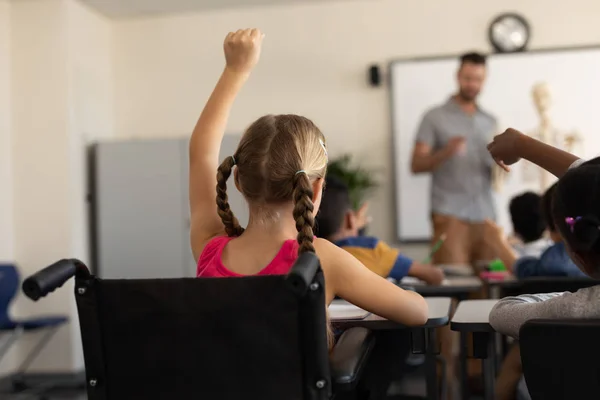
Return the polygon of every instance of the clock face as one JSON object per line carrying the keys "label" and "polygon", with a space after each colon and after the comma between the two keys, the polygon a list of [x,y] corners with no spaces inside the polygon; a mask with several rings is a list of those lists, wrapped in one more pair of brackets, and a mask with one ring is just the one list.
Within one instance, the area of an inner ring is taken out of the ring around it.
{"label": "clock face", "polygon": [[525,19],[518,15],[512,14],[504,14],[495,19],[490,26],[489,33],[490,40],[495,49],[500,52],[511,52],[522,51],[525,49],[529,39],[529,27]]}

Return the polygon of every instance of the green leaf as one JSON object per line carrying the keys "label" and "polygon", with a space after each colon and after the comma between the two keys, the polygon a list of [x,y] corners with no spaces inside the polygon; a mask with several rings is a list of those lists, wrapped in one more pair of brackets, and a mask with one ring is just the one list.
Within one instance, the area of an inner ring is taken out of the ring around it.
{"label": "green leaf", "polygon": [[329,162],[328,169],[328,174],[336,177],[345,183],[348,187],[353,208],[358,209],[372,190],[378,186],[377,181],[373,178],[374,173],[363,168],[352,165],[352,157],[349,153]]}

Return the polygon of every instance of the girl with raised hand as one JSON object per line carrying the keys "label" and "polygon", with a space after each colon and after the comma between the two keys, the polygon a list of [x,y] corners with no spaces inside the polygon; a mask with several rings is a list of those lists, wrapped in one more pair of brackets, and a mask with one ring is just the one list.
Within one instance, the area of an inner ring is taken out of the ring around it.
{"label": "girl with raised hand", "polygon": [[[224,44],[226,66],[196,125],[190,140],[190,172],[191,246],[198,265],[197,277],[234,277],[248,275],[287,274],[300,252],[315,252],[320,259],[326,282],[326,302],[330,303],[336,295],[364,309],[391,320],[407,325],[421,325],[427,321],[427,304],[421,296],[413,292],[405,291],[369,270],[348,253],[325,240],[315,238],[313,232],[314,219],[321,201],[328,158],[325,137],[311,120],[297,115],[268,115],[260,118],[250,125],[244,134],[236,151],[219,164],[219,150],[230,111],[234,101],[258,61],[264,36],[258,29],[247,29],[228,34]],[[233,175],[234,184],[248,202],[250,217],[246,229],[240,226],[229,205],[227,194],[227,180]]]}

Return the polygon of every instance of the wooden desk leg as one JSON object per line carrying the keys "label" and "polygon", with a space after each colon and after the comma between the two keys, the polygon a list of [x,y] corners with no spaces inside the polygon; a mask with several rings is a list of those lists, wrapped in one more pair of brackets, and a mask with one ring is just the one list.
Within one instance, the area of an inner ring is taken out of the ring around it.
{"label": "wooden desk leg", "polygon": [[460,351],[459,349],[460,357],[460,382],[461,398],[464,400],[469,400],[470,396],[468,382],[468,334],[465,332],[460,332]]}
{"label": "wooden desk leg", "polygon": [[435,329],[427,329],[425,332],[427,342],[426,359],[426,374],[427,396],[427,400],[438,400],[439,397],[437,366],[437,346]]}

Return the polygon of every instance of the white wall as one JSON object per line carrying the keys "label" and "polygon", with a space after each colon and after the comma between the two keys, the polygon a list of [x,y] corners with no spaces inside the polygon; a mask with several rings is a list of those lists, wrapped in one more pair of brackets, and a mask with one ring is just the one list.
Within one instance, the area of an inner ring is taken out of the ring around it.
{"label": "white wall", "polygon": [[[88,261],[86,208],[85,144],[92,139],[111,135],[113,131],[113,118],[112,35],[110,22],[72,0],[29,0],[12,3],[10,8],[11,36],[11,128],[14,195],[14,256],[22,275],[28,275],[61,258],[76,257]],[[39,315],[44,313],[67,314],[71,319],[71,324],[61,330],[35,363],[34,370],[55,371],[73,371],[83,369],[80,336],[71,282],[35,304],[20,295],[15,306],[15,314],[21,316]],[[21,359],[29,349],[36,336],[19,342],[17,350]]]}
{"label": "white wall", "polygon": [[[11,3],[11,38],[12,42],[11,63],[12,135],[14,186],[15,252],[16,261],[22,275],[27,275],[70,253],[70,206],[67,195],[71,189],[68,179],[69,168],[67,102],[66,21],[61,0],[32,0]],[[34,315],[40,313],[66,313],[72,317],[74,309],[69,291],[61,290],[38,303],[32,303],[21,296],[16,304],[15,311],[18,316]],[[52,361],[57,369],[68,369],[72,355],[71,343],[73,338],[64,327],[52,341],[50,351],[45,351],[37,366],[50,367]],[[36,337],[31,336],[17,343],[22,358]]]}
{"label": "white wall", "polygon": [[158,137],[188,135],[223,66],[222,39],[227,32],[241,27],[259,27],[266,33],[262,61],[237,102],[228,131],[236,134],[261,114],[286,112],[302,114],[312,118],[327,135],[332,155],[353,151],[366,166],[380,170],[383,184],[372,203],[373,233],[389,239],[393,238],[393,215],[391,179],[390,120],[387,88],[371,89],[366,82],[367,67],[374,62],[385,64],[393,58],[423,55],[453,54],[473,49],[488,50],[487,25],[496,14],[508,10],[521,12],[530,20],[533,31],[532,48],[595,44],[600,38],[600,3],[593,0],[575,0],[567,2],[556,0],[508,0],[501,2],[473,0],[360,0],[349,2],[262,7],[120,21],[116,25],[116,129],[120,137]]}
{"label": "white wall", "polygon": [[[14,259],[13,236],[12,165],[10,127],[10,5],[8,1],[0,0],[0,189],[0,263],[12,263]],[[8,359],[4,363],[0,363],[0,376],[6,373],[10,364],[14,363],[14,352],[7,355]]]}
{"label": "white wall", "polygon": [[[111,138],[114,133],[114,105],[113,46],[112,23],[107,18],[88,8],[78,1],[66,0],[68,53],[67,57],[68,105],[70,148],[69,147],[71,194],[71,256],[86,262],[90,262],[89,243],[89,228],[87,203],[85,199],[87,192],[87,146],[94,141]],[[73,322],[70,326],[73,350],[72,362],[74,371],[84,369],[80,336],[80,330],[77,318],[73,318]],[[67,294],[72,297],[72,291]]]}
{"label": "white wall", "polygon": [[0,0],[0,188],[2,188],[0,196],[0,263],[14,261],[13,242],[12,197],[12,171],[11,154],[10,125],[10,16],[10,3],[4,0]]}

